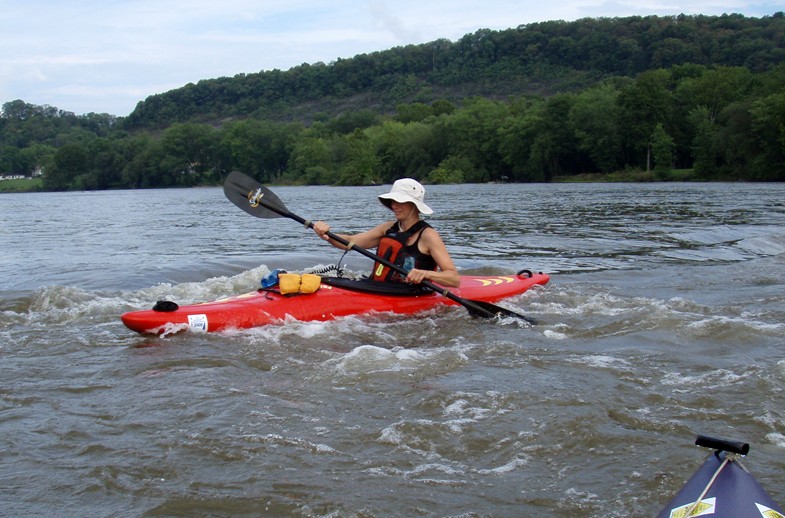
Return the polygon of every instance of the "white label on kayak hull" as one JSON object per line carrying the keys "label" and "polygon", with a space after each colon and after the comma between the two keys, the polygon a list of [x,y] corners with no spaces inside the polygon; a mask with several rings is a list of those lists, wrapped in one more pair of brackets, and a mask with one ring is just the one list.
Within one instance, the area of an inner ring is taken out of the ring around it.
{"label": "white label on kayak hull", "polygon": [[195,314],[193,315],[188,315],[189,327],[191,330],[199,332],[207,332],[208,328],[208,320],[206,314]]}

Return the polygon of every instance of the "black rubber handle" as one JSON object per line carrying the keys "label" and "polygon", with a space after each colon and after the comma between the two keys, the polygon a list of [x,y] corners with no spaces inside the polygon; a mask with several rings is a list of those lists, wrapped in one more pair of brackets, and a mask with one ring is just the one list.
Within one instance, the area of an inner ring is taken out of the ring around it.
{"label": "black rubber handle", "polygon": [[718,438],[714,438],[706,436],[698,435],[695,442],[696,445],[723,451],[745,455],[749,452],[750,447],[749,444],[737,441],[732,441]]}

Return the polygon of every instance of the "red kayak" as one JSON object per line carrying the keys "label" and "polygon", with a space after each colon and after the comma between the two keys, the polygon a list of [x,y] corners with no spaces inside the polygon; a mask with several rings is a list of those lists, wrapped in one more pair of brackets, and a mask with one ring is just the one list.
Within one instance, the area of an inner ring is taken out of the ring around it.
{"label": "red kayak", "polygon": [[[257,327],[292,319],[303,321],[325,321],[344,316],[383,312],[402,314],[413,314],[443,305],[458,305],[458,302],[432,291],[419,289],[412,291],[413,287],[405,284],[376,282],[329,277],[323,279],[321,287],[315,293],[283,295],[276,291],[260,290],[219,300],[183,306],[164,301],[157,303],[154,309],[129,312],[121,316],[123,323],[133,331],[148,334],[169,334],[187,330],[206,332]],[[545,285],[550,279],[549,275],[525,270],[514,275],[504,276],[462,276],[460,287],[449,290],[451,294],[474,301],[492,303],[524,292],[536,285]]]}

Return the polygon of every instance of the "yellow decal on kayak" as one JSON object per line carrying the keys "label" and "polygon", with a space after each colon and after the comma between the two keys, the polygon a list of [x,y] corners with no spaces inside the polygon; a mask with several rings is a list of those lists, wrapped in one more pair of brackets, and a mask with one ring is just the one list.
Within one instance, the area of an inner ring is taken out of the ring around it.
{"label": "yellow decal on kayak", "polygon": [[689,518],[714,514],[716,498],[712,498],[704,499],[699,502],[695,502],[673,509],[670,514],[670,518]]}
{"label": "yellow decal on kayak", "polygon": [[514,282],[515,278],[513,277],[504,276],[500,277],[477,279],[482,283],[483,287],[491,285],[498,285],[506,283]]}
{"label": "yellow decal on kayak", "polygon": [[[195,303],[194,306],[205,305],[211,305],[241,300],[251,298],[257,297],[260,293],[257,291],[247,293],[223,298],[210,301]],[[332,289],[331,286],[322,284],[320,289]]]}
{"label": "yellow decal on kayak", "polygon": [[765,518],[785,518],[782,514],[768,507],[761,504],[755,503],[756,506],[761,514]]}
{"label": "yellow decal on kayak", "polygon": [[255,292],[251,292],[239,295],[217,299],[217,300],[201,302],[193,305],[209,305],[219,303],[229,302],[231,301],[240,300],[257,296],[258,292],[254,291]]}

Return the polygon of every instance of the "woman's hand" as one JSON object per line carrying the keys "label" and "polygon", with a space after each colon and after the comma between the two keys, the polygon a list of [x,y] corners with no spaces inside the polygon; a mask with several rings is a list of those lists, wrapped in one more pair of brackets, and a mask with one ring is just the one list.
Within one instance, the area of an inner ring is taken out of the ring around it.
{"label": "woman's hand", "polygon": [[428,274],[434,273],[426,270],[415,269],[411,269],[407,275],[406,280],[407,283],[415,284],[419,284],[423,281],[428,279]]}
{"label": "woman's hand", "polygon": [[313,225],[313,229],[316,234],[323,239],[329,241],[329,237],[326,235],[330,230],[330,225],[323,221],[316,221]]}

